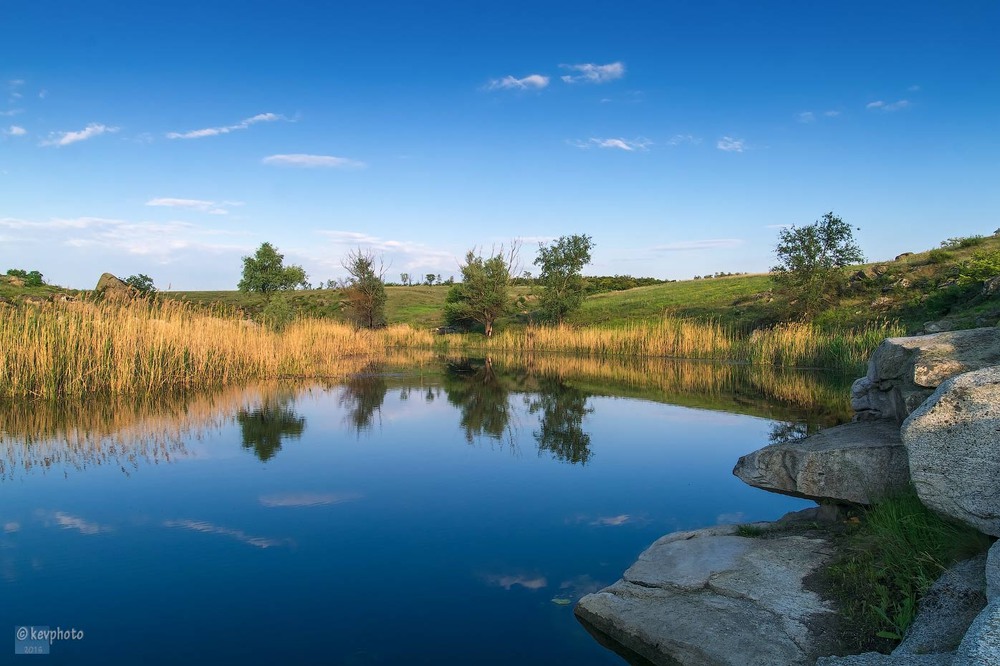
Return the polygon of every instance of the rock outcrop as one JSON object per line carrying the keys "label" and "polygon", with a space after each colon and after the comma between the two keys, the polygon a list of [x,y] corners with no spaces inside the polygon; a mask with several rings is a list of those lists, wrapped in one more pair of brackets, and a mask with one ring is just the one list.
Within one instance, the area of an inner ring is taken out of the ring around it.
{"label": "rock outcrop", "polygon": [[758,538],[738,536],[736,526],[727,526],[667,535],[653,544],[616,584],[581,599],[574,611],[583,624],[603,642],[624,654],[641,657],[655,664],[715,665],[784,664],[813,664],[819,656],[831,652],[835,639],[835,608],[809,588],[809,578],[827,564],[835,551],[824,537],[777,533]]}
{"label": "rock outcrop", "polygon": [[95,292],[99,295],[109,299],[122,300],[134,298],[138,295],[138,290],[117,277],[110,273],[103,273],[100,278],[95,288]]}
{"label": "rock outcrop", "polygon": [[876,350],[870,360],[866,377],[857,380],[852,387],[852,406],[856,412],[856,420],[892,419],[900,423],[923,402],[946,380],[959,374],[1000,364],[1000,328],[989,327],[976,329],[942,332],[931,335],[886,339]]}
{"label": "rock outcrop", "polygon": [[986,569],[987,593],[988,604],[972,624],[958,648],[953,662],[953,666],[1000,666],[1000,542],[996,542],[989,552]]}
{"label": "rock outcrop", "polygon": [[732,473],[749,485],[784,494],[816,500],[830,500],[868,505],[881,497],[905,490],[910,482],[906,451],[901,442],[898,426],[893,422],[882,420],[843,424],[798,441],[770,445],[740,458]]}
{"label": "rock outcrop", "polygon": [[929,399],[907,418],[901,429],[902,440],[907,450],[912,481],[920,500],[936,512],[968,524],[985,533],[1000,537],[1000,367],[991,367],[955,377],[944,382]]}

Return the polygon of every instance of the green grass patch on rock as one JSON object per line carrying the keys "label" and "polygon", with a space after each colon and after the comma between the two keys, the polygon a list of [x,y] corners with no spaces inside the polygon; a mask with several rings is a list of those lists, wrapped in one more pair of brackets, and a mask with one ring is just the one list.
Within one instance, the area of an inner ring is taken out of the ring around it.
{"label": "green grass patch on rock", "polygon": [[916,615],[919,600],[946,568],[958,561],[975,555],[989,548],[991,539],[970,527],[946,521],[925,507],[913,491],[907,494],[885,500],[863,511],[856,522],[842,538],[842,553],[829,569],[829,584],[842,609],[842,640],[851,650],[888,652],[900,641]]}

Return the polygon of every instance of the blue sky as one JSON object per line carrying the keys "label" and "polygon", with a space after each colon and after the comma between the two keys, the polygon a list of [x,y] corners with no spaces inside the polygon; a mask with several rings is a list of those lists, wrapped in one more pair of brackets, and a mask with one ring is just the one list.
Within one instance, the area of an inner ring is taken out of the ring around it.
{"label": "blue sky", "polygon": [[454,275],[466,250],[523,239],[522,264],[529,270],[538,242],[568,234],[589,233],[596,245],[589,274],[627,274],[681,279],[717,271],[764,271],[774,262],[773,249],[781,225],[808,224],[831,210],[855,226],[862,249],[873,260],[933,247],[949,236],[992,233],[1000,224],[1000,5],[994,2],[571,2],[186,2],[5,2],[0,28],[0,266],[38,270],[57,285],[90,288],[102,272],[149,274],[161,289],[229,289],[239,281],[242,257],[269,240],[316,283],[345,275],[340,260],[355,247],[384,254],[390,280],[402,273]]}

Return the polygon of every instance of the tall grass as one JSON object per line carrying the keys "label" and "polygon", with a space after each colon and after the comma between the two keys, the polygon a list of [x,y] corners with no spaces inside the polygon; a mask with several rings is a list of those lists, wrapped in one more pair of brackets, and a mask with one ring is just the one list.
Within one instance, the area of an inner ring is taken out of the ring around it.
{"label": "tall grass", "polygon": [[984,552],[991,545],[988,537],[967,526],[945,521],[922,504],[914,491],[886,499],[866,510],[857,528],[848,538],[843,554],[830,568],[831,584],[841,600],[842,612],[846,622],[845,637],[857,649],[878,649],[887,651],[900,640],[915,617],[919,600],[945,569],[956,561]]}
{"label": "tall grass", "polygon": [[873,350],[884,338],[902,335],[905,331],[897,324],[881,322],[863,328],[831,333],[809,324],[786,324],[747,333],[716,323],[667,318],[655,324],[631,324],[617,328],[530,327],[502,332],[490,339],[465,335],[457,345],[462,348],[519,353],[558,352],[596,357],[610,357],[712,359],[788,367],[811,367],[847,371],[863,368]]}
{"label": "tall grass", "polygon": [[433,345],[433,334],[399,325],[378,331],[361,331],[340,323],[307,318],[292,322],[280,333],[228,313],[212,314],[177,301],[106,303],[83,302],[7,308],[0,319],[0,398],[26,396],[50,398],[99,394],[148,394],[161,391],[223,385],[279,377],[338,377],[351,373],[358,358],[370,360],[393,349]]}

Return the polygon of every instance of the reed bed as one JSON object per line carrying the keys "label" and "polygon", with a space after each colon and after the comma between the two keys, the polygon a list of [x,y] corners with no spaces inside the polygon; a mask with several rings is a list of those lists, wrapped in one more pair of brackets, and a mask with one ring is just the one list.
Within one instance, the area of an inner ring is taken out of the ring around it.
{"label": "reed bed", "polygon": [[458,345],[463,348],[522,354],[541,352],[558,352],[591,357],[714,359],[762,365],[854,371],[863,366],[877,345],[885,338],[901,335],[905,332],[898,324],[883,322],[861,329],[830,333],[810,324],[785,324],[747,334],[713,322],[666,319],[654,324],[633,324],[618,328],[529,327],[525,329],[503,331],[491,339],[465,336]]}
{"label": "reed bed", "polygon": [[145,394],[287,377],[312,378],[345,376],[372,360],[396,349],[433,346],[434,335],[402,325],[369,332],[327,320],[299,319],[278,332],[231,314],[211,314],[177,301],[102,302],[65,303],[5,309],[0,320],[0,398],[25,397],[53,398],[99,394]]}

